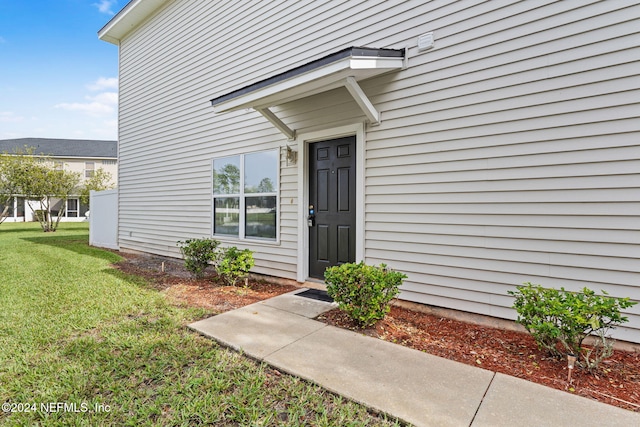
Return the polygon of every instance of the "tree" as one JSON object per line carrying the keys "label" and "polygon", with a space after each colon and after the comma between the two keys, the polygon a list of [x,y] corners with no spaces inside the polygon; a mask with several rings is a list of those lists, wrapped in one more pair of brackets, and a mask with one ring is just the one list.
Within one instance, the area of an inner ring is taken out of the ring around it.
{"label": "tree", "polygon": [[0,224],[6,220],[7,214],[13,203],[14,196],[23,195],[20,187],[21,177],[31,165],[36,161],[33,155],[33,150],[26,147],[22,150],[18,149],[11,154],[7,153],[0,154],[0,204],[3,208],[0,214]]}
{"label": "tree", "polygon": [[81,187],[79,196],[82,204],[89,205],[90,199],[90,191],[99,191],[108,190],[114,188],[114,185],[112,181],[112,175],[108,172],[101,168],[98,168],[91,177],[86,179]]}
{"label": "tree", "polygon": [[257,192],[261,193],[265,193],[274,192],[274,186],[270,178],[266,177],[260,181],[260,182],[258,186]]}
{"label": "tree", "polygon": [[[21,150],[16,150],[10,154],[6,153],[0,156],[0,186],[1,202],[5,205],[2,216],[6,215],[11,200],[16,196],[25,197],[29,206],[34,212],[43,230],[47,232],[56,230],[65,211],[67,199],[76,191],[80,180],[80,174],[57,169],[54,163],[48,157],[34,156],[34,148],[25,147]],[[62,207],[55,219],[51,211],[54,200],[60,200]]]}
{"label": "tree", "polygon": [[[34,212],[44,232],[55,232],[64,214],[68,197],[76,191],[80,181],[80,173],[56,169],[52,162],[40,159],[29,164],[24,168],[24,172],[18,176],[18,185],[29,206]],[[54,199],[62,201],[61,207],[55,220],[51,211]]]}
{"label": "tree", "polygon": [[6,220],[9,209],[13,205],[15,190],[12,186],[11,171],[11,164],[8,160],[8,156],[3,154],[0,158],[0,206],[2,206],[2,210],[0,213],[0,224]]}
{"label": "tree", "polygon": [[225,164],[220,172],[214,171],[213,179],[214,185],[214,193],[219,194],[231,194],[239,192],[240,174],[240,169],[236,166],[232,164]]}

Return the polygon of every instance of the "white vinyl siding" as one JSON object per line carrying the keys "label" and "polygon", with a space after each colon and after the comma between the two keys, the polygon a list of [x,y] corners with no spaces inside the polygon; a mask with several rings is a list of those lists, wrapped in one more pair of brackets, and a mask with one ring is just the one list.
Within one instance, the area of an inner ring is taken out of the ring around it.
{"label": "white vinyl siding", "polygon": [[[120,57],[120,247],[179,257],[175,241],[211,235],[210,159],[285,147],[288,141],[257,112],[247,111],[215,115],[208,100],[349,46],[409,48],[409,68],[360,83],[383,118],[380,125],[365,128],[365,260],[370,263],[386,263],[409,274],[401,298],[506,318],[515,318],[507,291],[526,281],[575,290],[585,286],[640,300],[640,58],[640,5],[631,0],[607,1],[366,1],[325,2],[289,1],[244,3],[177,0],[169,3],[122,41]],[[242,246],[255,250],[256,272],[296,278],[298,212],[297,165],[288,166],[281,153],[279,213],[280,239],[276,246],[243,241]],[[300,133],[365,121],[364,117],[344,88],[272,108],[279,118]],[[617,337],[640,342],[640,305],[629,310],[630,325],[615,332]],[[435,48],[418,54],[417,36],[434,30]]]}

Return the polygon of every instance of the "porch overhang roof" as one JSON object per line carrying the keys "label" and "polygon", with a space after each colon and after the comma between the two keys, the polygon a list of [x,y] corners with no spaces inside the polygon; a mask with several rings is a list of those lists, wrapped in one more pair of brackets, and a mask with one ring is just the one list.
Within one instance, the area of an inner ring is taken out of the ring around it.
{"label": "porch overhang roof", "polygon": [[352,95],[371,123],[378,123],[380,118],[378,113],[359,86],[358,82],[370,78],[395,70],[403,69],[405,62],[405,51],[401,49],[383,49],[360,47],[349,47],[298,67],[286,71],[250,85],[222,95],[210,100],[216,114],[249,108],[253,108],[261,113],[290,139],[295,138],[295,132],[284,125],[268,108],[344,86]]}

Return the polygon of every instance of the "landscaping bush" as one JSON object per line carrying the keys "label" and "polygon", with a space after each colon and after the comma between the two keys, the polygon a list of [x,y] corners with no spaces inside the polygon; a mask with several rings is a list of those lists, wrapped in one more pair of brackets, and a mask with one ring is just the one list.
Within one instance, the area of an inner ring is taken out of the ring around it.
{"label": "landscaping bush", "polygon": [[390,270],[384,263],[379,266],[371,266],[362,263],[348,263],[326,269],[324,276],[328,294],[339,304],[339,308],[349,314],[352,319],[362,326],[370,326],[383,318],[390,311],[389,302],[399,294],[399,287],[407,276],[402,273]]}
{"label": "landscaping bush", "polygon": [[245,279],[245,285],[247,285],[246,279],[247,279],[249,271],[254,265],[253,252],[248,249],[240,250],[236,247],[231,246],[223,250],[216,266],[217,273],[223,278],[226,283],[234,287],[240,279]]}
{"label": "landscaping bush", "polygon": [[[607,296],[606,292],[602,291],[604,295],[596,295],[595,292],[585,287],[581,292],[569,292],[562,288],[558,290],[528,283],[514,291],[507,292],[515,297],[514,307],[518,314],[517,322],[523,325],[533,337],[540,348],[546,350],[555,357],[564,358],[568,354],[576,355],[578,365],[590,370],[597,368],[601,360],[611,356],[613,343],[608,333],[611,329],[629,320],[621,315],[620,310],[628,308],[636,304],[627,298],[615,298]],[[593,346],[584,349],[583,342],[590,335],[594,335],[595,340]]]}
{"label": "landscaping bush", "polygon": [[177,242],[185,261],[185,266],[188,271],[197,278],[202,278],[207,267],[211,261],[216,261],[217,255],[218,254],[217,249],[220,243],[219,241],[208,238],[203,238],[201,239],[189,239]]}

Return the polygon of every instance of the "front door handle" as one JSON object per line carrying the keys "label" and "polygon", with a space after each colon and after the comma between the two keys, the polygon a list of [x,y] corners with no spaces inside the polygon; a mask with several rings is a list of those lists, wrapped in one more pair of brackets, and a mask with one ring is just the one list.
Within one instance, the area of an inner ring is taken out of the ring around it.
{"label": "front door handle", "polygon": [[309,205],[309,214],[307,218],[307,221],[308,227],[313,227],[315,224],[315,212],[314,205]]}

